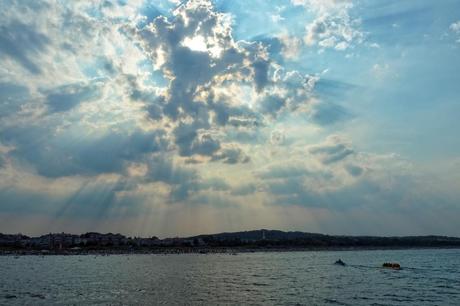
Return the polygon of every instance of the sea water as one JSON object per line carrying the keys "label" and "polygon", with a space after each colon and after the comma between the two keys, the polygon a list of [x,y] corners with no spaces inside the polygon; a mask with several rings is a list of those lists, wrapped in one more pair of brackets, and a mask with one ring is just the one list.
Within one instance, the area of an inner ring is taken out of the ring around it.
{"label": "sea water", "polygon": [[[74,305],[100,304],[105,305],[152,305],[156,304],[177,305],[214,304],[237,305],[245,304],[262,305],[455,305],[460,305],[460,249],[431,249],[421,250],[282,252],[239,253],[238,255],[224,254],[143,255],[79,256],[0,256],[0,305],[51,305],[55,304]],[[393,270],[381,268],[383,262],[399,262],[403,270]],[[339,257],[345,262],[346,266],[333,265]]]}

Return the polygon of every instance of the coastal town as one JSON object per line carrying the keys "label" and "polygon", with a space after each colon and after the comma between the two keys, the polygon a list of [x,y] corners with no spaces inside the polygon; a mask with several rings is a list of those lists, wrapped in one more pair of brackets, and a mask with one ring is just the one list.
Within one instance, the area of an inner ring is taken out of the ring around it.
{"label": "coastal town", "polygon": [[133,237],[129,237],[119,234],[108,233],[104,234],[95,232],[89,232],[80,235],[65,233],[51,233],[35,237],[31,237],[20,234],[0,234],[0,248],[7,249],[34,250],[51,250],[55,251],[66,250],[75,251],[97,249],[117,249],[119,250],[126,249],[153,248],[158,247],[184,247],[203,246],[204,242],[200,239],[192,239],[174,238],[160,239],[154,236],[149,238]]}
{"label": "coastal town", "polygon": [[203,235],[183,238],[178,237],[161,239],[155,236],[147,238],[139,237],[127,237],[121,234],[89,232],[83,234],[51,233],[35,237],[31,237],[21,234],[0,234],[0,255],[12,254],[16,255],[51,254],[113,254],[136,253],[227,253],[263,251],[332,250],[371,249],[444,248],[460,248],[460,238],[440,236],[375,237],[367,236],[337,236],[299,232],[287,232],[264,229],[240,232]]}

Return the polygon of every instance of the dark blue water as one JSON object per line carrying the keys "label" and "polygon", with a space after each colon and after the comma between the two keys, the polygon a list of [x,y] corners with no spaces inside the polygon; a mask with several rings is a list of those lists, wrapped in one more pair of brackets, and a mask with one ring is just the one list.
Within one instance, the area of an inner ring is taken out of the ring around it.
{"label": "dark blue water", "polygon": [[[11,256],[0,257],[0,305],[99,304],[123,305],[166,304],[202,304],[311,305],[460,305],[460,250],[393,250],[387,251],[303,252],[281,253],[255,253],[232,255],[134,255],[96,256],[25,256],[16,258]],[[400,262],[403,269],[398,271],[379,268],[386,261]],[[345,267],[332,265],[339,258],[349,264]]]}

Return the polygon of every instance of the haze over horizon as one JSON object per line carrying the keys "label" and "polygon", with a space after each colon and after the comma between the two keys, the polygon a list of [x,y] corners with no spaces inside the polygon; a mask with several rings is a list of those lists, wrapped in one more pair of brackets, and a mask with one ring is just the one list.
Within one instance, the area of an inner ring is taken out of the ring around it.
{"label": "haze over horizon", "polygon": [[460,236],[460,120],[460,1],[341,0],[201,0],[65,1],[53,0],[27,1],[5,0],[0,5],[0,232],[36,235],[51,232],[119,232],[125,235],[171,237],[266,228],[343,235],[437,235]]}

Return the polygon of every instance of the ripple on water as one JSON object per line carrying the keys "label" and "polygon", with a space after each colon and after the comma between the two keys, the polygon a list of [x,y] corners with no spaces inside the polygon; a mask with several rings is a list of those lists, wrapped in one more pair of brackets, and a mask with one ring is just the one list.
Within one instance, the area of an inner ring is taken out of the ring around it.
{"label": "ripple on water", "polygon": [[[309,252],[287,253],[255,253],[236,256],[209,255],[205,256],[181,255],[136,255],[85,257],[81,256],[55,257],[0,257],[0,270],[2,274],[0,281],[0,304],[97,304],[144,304],[154,301],[159,304],[258,304],[377,305],[460,305],[460,270],[452,268],[460,266],[460,250],[411,250],[407,251]],[[389,259],[403,263],[404,270],[399,271],[381,269],[379,265]],[[332,265],[338,257],[349,264],[345,268]]]}

